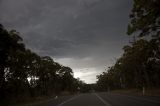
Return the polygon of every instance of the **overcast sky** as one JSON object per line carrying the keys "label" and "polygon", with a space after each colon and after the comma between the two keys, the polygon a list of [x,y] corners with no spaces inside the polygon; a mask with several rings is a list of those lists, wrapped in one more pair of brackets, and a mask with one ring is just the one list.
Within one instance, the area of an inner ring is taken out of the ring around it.
{"label": "overcast sky", "polygon": [[48,55],[52,57],[56,61],[64,65],[69,66],[73,69],[75,77],[79,77],[82,81],[83,80],[87,83],[94,83],[96,80],[96,76],[106,70],[104,69],[114,64],[116,58],[118,58],[123,52],[121,48],[129,42],[129,38],[126,34],[127,29],[127,25],[129,21],[129,14],[131,10],[132,6],[132,0],[0,0],[0,22],[8,29],[15,29],[20,32],[22,36],[27,47],[31,49],[38,54],[43,56]]}

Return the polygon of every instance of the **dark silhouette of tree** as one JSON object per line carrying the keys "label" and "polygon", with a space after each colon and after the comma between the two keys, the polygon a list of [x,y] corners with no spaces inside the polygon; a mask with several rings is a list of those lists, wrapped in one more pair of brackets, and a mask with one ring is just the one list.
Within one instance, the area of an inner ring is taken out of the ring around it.
{"label": "dark silhouette of tree", "polygon": [[138,38],[133,40],[131,43],[123,48],[124,52],[122,56],[116,61],[115,65],[114,65],[107,70],[108,71],[101,74],[101,75],[97,76],[98,81],[97,82],[98,88],[101,90],[113,89],[124,88],[132,88],[153,87],[160,87],[160,72],[157,70],[160,70],[160,18],[160,1],[158,0],[134,0],[133,8],[131,13],[130,16],[131,21],[129,25],[128,24],[128,29],[127,34],[130,35],[134,33],[138,34]]}
{"label": "dark silhouette of tree", "polygon": [[62,93],[60,92],[66,91],[72,93],[78,92],[80,90],[76,89],[80,86],[81,86],[80,81],[74,78],[72,69],[69,67],[63,66],[56,62],[54,62],[52,58],[48,56],[44,56],[42,57],[40,56],[28,49],[26,49],[22,39],[19,35],[19,33],[14,30],[8,31],[1,25],[0,26],[0,101],[2,105],[4,100],[5,101],[9,101],[14,100],[12,101],[17,102],[20,100],[31,97],[46,96],[56,95]]}
{"label": "dark silhouette of tree", "polygon": [[156,58],[160,55],[156,52],[155,47],[156,49],[158,45],[155,45],[153,42],[141,39],[133,43],[129,46],[124,46],[124,52],[122,56],[116,61],[115,65],[114,65],[107,70],[108,71],[101,74],[102,75],[97,76],[98,81],[97,82],[101,90],[115,89],[122,88],[141,88],[145,86],[146,87],[159,87],[160,85],[160,73],[158,70],[160,69],[159,64],[160,66],[160,62],[159,58]]}
{"label": "dark silhouette of tree", "polygon": [[148,36],[146,35],[155,36],[159,36],[160,32],[160,7],[159,9],[160,5],[160,1],[158,0],[134,0],[134,2],[132,12],[130,15],[131,21],[128,27],[128,33],[129,35],[137,31],[140,33],[139,36],[139,37]]}
{"label": "dark silhouette of tree", "polygon": [[0,25],[0,93],[2,98],[2,96],[4,97],[5,90],[4,85],[5,87],[5,74],[7,70],[8,72],[9,68],[9,64],[12,57],[16,52],[19,52],[19,50],[24,50],[24,45],[25,44],[21,43],[22,39],[15,30],[11,30],[9,33],[7,30],[6,31],[2,25]]}

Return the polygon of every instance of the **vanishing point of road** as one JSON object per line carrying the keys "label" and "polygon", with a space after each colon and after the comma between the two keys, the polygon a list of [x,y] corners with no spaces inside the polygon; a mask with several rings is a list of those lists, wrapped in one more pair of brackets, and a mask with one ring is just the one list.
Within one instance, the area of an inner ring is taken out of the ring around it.
{"label": "vanishing point of road", "polygon": [[89,93],[85,94],[80,94],[72,96],[68,96],[60,97],[56,99],[52,99],[45,102],[33,105],[31,106],[160,106],[160,97],[156,96],[132,96],[119,94],[109,93]]}

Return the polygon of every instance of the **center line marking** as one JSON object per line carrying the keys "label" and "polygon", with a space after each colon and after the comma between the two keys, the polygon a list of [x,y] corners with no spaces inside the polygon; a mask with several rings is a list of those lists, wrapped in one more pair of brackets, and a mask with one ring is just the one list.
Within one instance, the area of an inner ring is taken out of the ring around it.
{"label": "center line marking", "polygon": [[107,106],[113,106],[110,104],[97,94],[95,93],[94,93],[97,98]]}

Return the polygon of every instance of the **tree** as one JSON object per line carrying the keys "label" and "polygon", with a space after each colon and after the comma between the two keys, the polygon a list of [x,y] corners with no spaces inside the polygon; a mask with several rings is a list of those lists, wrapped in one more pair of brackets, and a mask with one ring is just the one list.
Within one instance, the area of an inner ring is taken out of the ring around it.
{"label": "tree", "polygon": [[133,7],[132,12],[130,15],[131,21],[129,25],[128,26],[128,32],[127,30],[128,35],[130,35],[134,33],[138,34],[138,38],[136,41],[136,39],[128,45],[123,48],[124,52],[122,56],[116,61],[115,65],[114,65],[105,72],[98,76],[97,79],[98,79],[97,83],[101,89],[105,89],[105,90],[109,87],[113,89],[116,88],[141,88],[145,86],[146,87],[159,87],[160,85],[160,71],[157,70],[160,70],[160,7],[160,1],[158,0],[134,0],[134,4]]}
{"label": "tree", "polygon": [[22,41],[22,39],[19,35],[19,33],[14,30],[9,31],[9,32],[5,29],[4,28],[1,24],[0,27],[0,91],[1,97],[5,95],[4,94],[5,74],[9,65],[9,62],[14,53],[20,50],[24,50],[24,44],[20,41]]}
{"label": "tree", "polygon": [[148,35],[153,36],[157,36],[157,38],[160,34],[160,7],[159,9],[160,5],[160,1],[158,0],[134,0],[134,2],[132,12],[130,15],[131,21],[128,27],[128,32],[126,32],[130,35],[135,32],[138,31],[140,32],[139,37],[147,36]]}
{"label": "tree", "polygon": [[[151,73],[153,74],[157,69],[160,69],[160,67],[158,65],[160,65],[160,7],[160,1],[158,0],[134,0],[134,4],[133,6],[132,13],[130,15],[131,22],[130,23],[128,26],[128,35],[130,35],[137,32],[140,34],[138,35],[140,39],[144,38],[149,35],[148,42],[149,40],[148,45],[151,47],[147,50],[149,50],[152,55],[153,56],[148,57],[150,60],[150,62],[148,62],[146,68],[150,67],[150,70],[155,70]],[[154,76],[152,76],[152,79],[157,78],[158,81],[158,78]],[[148,54],[144,52],[144,56],[146,54]],[[156,65],[153,65],[154,62]],[[158,72],[157,75],[159,75]]]}
{"label": "tree", "polygon": [[[22,43],[23,39],[19,36],[20,34],[16,31],[15,30],[7,31],[1,24],[0,26],[0,102],[3,100],[8,101],[13,99],[14,102],[19,101],[23,99],[24,98],[42,96],[47,96],[61,93],[62,91],[66,91],[70,93],[76,92],[78,91],[77,87],[80,85],[78,80],[77,79],[73,77],[73,73],[72,68],[61,65],[53,60],[51,57],[47,56],[42,56],[42,57],[33,52],[29,49],[26,49],[24,44]],[[8,103],[10,102],[6,102],[4,103]],[[7,105],[9,104],[4,104]]]}
{"label": "tree", "polygon": [[159,64],[160,66],[160,60],[158,59],[159,53],[158,55],[156,51],[157,45],[153,44],[156,42],[153,42],[149,41],[141,39],[139,40],[134,42],[129,46],[124,46],[124,52],[122,56],[116,61],[115,65],[114,65],[108,69],[108,70],[97,77],[98,80],[97,83],[99,86],[100,90],[106,90],[109,88],[113,89],[124,88],[141,88],[145,86],[146,87],[156,87],[160,86],[160,82],[159,84],[160,78],[160,73],[158,70],[160,69]]}
{"label": "tree", "polygon": [[74,84],[73,80],[74,80],[73,76],[73,72],[71,68],[62,66],[60,70],[58,72],[61,78],[62,82],[62,89],[63,91],[68,90],[70,90],[68,91],[72,90],[73,82]]}

